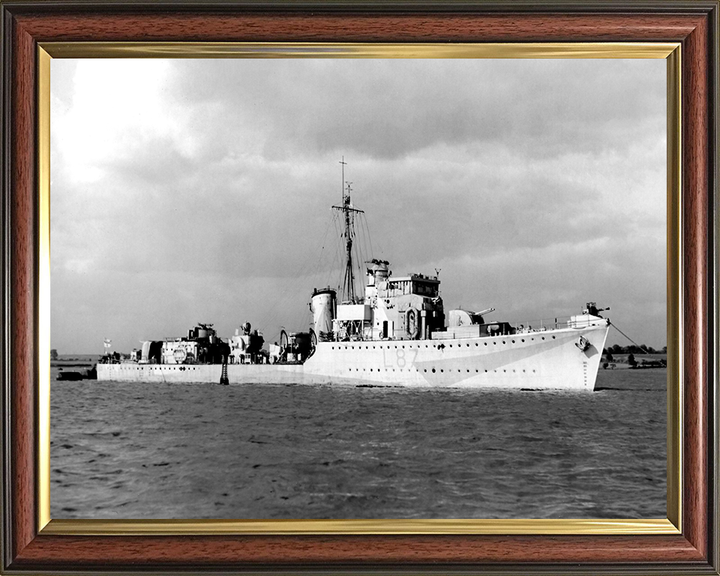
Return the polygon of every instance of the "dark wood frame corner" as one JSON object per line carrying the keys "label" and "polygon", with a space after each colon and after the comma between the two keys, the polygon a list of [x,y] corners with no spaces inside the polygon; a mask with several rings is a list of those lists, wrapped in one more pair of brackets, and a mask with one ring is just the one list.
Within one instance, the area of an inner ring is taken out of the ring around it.
{"label": "dark wood frame corner", "polygon": [[[348,572],[512,572],[718,574],[718,420],[717,151],[718,1],[646,0],[526,2],[327,2],[323,3],[162,1],[6,0],[2,1],[2,168],[2,346],[0,358],[3,390],[2,465],[2,554],[0,570],[8,574],[119,571]],[[44,534],[38,530],[37,485],[38,296],[37,73],[39,43],[80,41],[313,42],[681,42],[682,90],[682,259],[683,365],[682,534],[610,536],[550,535],[312,535],[77,536]]]}

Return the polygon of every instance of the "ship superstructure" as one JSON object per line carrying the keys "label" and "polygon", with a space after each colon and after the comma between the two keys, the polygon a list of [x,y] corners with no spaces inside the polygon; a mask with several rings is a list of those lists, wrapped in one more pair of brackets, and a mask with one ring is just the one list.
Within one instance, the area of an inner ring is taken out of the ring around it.
{"label": "ship superstructure", "polygon": [[356,270],[353,254],[356,217],[364,212],[352,205],[350,184],[343,185],[342,203],[332,208],[340,213],[343,224],[343,238],[346,256],[341,286],[315,289],[311,296],[312,325],[307,332],[288,333],[282,330],[280,341],[264,348],[264,337],[246,323],[226,342],[218,338],[211,325],[199,324],[187,337],[143,344],[143,351],[125,362],[98,364],[98,379],[119,381],[214,382],[236,384],[267,383],[447,387],[593,390],[609,326],[594,302],[589,302],[581,313],[551,324],[533,328],[502,321],[486,321],[486,316],[494,311],[492,307],[478,312],[461,309],[444,310],[438,275],[415,273],[394,277],[388,261],[374,258],[365,262],[364,294],[356,290]]}

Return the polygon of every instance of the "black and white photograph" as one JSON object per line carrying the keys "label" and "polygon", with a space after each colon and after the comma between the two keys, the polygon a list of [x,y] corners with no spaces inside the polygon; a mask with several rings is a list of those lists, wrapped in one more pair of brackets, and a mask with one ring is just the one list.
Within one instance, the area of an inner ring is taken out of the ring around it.
{"label": "black and white photograph", "polygon": [[51,440],[50,503],[52,519],[647,519],[667,517],[667,63],[664,59],[301,58],[150,59],[55,59],[51,66]]}

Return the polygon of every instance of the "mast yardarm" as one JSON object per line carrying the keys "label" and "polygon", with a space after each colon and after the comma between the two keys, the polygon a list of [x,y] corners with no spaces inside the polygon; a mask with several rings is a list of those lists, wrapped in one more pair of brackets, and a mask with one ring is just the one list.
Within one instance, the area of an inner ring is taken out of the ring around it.
{"label": "mast yardarm", "polygon": [[341,290],[342,296],[342,300],[355,303],[357,299],[355,289],[355,280],[353,268],[352,249],[355,233],[354,222],[356,213],[364,213],[364,211],[354,208],[351,202],[351,182],[345,182],[344,175],[344,168],[346,164],[343,156],[340,162],[342,166],[342,204],[332,208],[343,213],[344,219],[344,229],[343,236],[345,237],[346,253],[346,265],[343,283]]}

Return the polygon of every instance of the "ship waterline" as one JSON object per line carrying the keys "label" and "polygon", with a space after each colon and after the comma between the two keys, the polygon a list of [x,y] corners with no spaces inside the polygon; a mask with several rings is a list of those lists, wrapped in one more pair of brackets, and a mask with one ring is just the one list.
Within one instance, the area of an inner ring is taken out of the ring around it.
{"label": "ship waterline", "polygon": [[[482,338],[449,338],[440,340],[319,342],[313,355],[302,364],[229,364],[224,367],[219,364],[180,365],[123,363],[117,364],[101,364],[97,366],[99,380],[185,383],[202,382],[221,382],[225,370],[228,384],[272,384],[276,383],[432,387],[580,390],[593,391],[609,327],[608,320],[598,318],[582,328],[566,328]],[[588,347],[583,351],[578,344],[582,338]]]}

